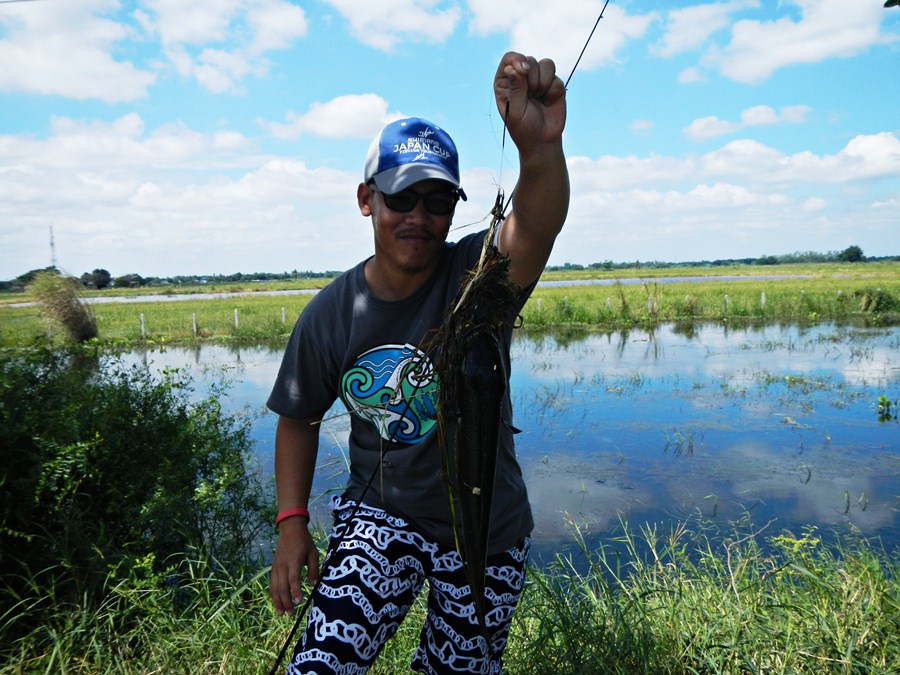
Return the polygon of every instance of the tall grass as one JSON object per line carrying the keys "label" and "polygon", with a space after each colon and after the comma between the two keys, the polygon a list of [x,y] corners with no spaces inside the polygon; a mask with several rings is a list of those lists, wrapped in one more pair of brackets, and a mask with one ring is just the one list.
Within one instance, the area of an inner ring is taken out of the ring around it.
{"label": "tall grass", "polygon": [[46,319],[61,327],[73,342],[80,343],[97,337],[97,327],[95,318],[90,309],[79,297],[81,285],[76,279],[46,272],[37,274],[29,289],[43,309]]}
{"label": "tall grass", "polygon": [[817,321],[861,317],[878,320],[893,320],[900,315],[900,280],[885,279],[876,284],[870,279],[790,279],[777,281],[689,282],[661,283],[650,281],[639,284],[617,284],[606,286],[538,287],[524,309],[523,317],[525,326],[540,327],[567,325],[629,326],[668,322],[703,321]]}
{"label": "tall grass", "polygon": [[[579,555],[557,556],[549,568],[532,567],[514,620],[504,666],[508,675],[553,673],[563,675],[650,673],[681,675],[701,673],[857,673],[884,674],[900,672],[900,570],[897,557],[866,541],[846,541],[827,548],[816,531],[769,536],[743,528],[726,537],[680,526],[664,534],[647,525],[636,533],[623,528],[606,547],[589,551],[577,531],[573,536],[583,544]],[[184,559],[178,566],[189,571],[174,585],[164,575],[142,574],[136,569],[122,579],[111,573],[106,600],[93,610],[62,604],[52,619],[0,647],[3,663],[0,673],[232,673],[244,675],[267,672],[290,629],[292,618],[275,616],[268,599],[266,570],[229,574],[210,560]],[[425,609],[420,601],[378,660],[371,673],[381,675],[407,672]],[[27,611],[34,597],[9,606],[0,621],[0,632],[12,613]]]}

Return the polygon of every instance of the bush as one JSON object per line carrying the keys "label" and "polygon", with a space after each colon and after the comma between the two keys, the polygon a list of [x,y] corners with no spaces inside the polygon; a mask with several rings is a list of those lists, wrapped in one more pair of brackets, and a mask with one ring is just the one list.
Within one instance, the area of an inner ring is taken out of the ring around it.
{"label": "bush", "polygon": [[[125,575],[152,562],[156,570],[172,575],[171,562],[198,553],[235,571],[250,560],[271,510],[256,473],[248,470],[247,461],[251,447],[248,426],[224,414],[215,396],[191,404],[189,383],[178,381],[178,373],[168,373],[161,381],[144,368],[126,368],[115,360],[108,364],[80,348],[67,351],[38,350],[25,354],[0,354],[0,443],[6,457],[0,475],[0,594],[14,603],[33,597],[35,605],[19,619],[31,625],[40,620],[41,596],[79,605],[102,601],[112,570]],[[26,629],[30,626],[2,624],[0,643]]]}
{"label": "bush", "polygon": [[78,343],[88,341],[98,336],[96,320],[90,309],[78,296],[80,283],[76,279],[59,275],[53,272],[41,272],[35,276],[29,288],[44,310],[48,319],[61,325],[72,341]]}

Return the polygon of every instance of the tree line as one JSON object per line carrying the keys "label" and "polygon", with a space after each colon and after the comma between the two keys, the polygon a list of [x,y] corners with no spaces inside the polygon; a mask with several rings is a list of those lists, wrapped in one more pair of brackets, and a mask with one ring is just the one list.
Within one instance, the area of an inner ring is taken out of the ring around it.
{"label": "tree line", "polygon": [[752,258],[724,259],[677,262],[653,261],[614,262],[610,261],[597,262],[586,265],[567,263],[560,266],[549,266],[545,269],[551,271],[606,270],[644,268],[713,267],[740,265],[773,265],[807,263],[850,263],[870,261],[900,260],[900,256],[866,257],[860,246],[852,245],[841,251],[833,251],[824,253],[811,251],[777,255],[767,255]]}
{"label": "tree line", "polygon": [[[860,246],[852,245],[843,250],[823,253],[811,251],[777,255],[767,255],[756,258],[723,259],[682,262],[647,261],[617,262],[610,261],[596,262],[586,265],[568,263],[558,266],[548,266],[547,271],[608,270],[642,268],[721,267],[741,264],[771,266],[785,264],[808,263],[851,263],[869,261],[900,260],[900,256],[866,257]],[[85,288],[92,289],[178,286],[243,282],[280,281],[307,279],[335,278],[341,271],[316,272],[312,271],[237,273],[225,275],[185,275],[166,277],[144,276],[134,273],[113,277],[107,269],[97,268],[90,272],[85,272],[79,277],[72,277]],[[62,274],[55,266],[32,270],[10,281],[0,281],[0,292],[22,292],[42,272]]]}

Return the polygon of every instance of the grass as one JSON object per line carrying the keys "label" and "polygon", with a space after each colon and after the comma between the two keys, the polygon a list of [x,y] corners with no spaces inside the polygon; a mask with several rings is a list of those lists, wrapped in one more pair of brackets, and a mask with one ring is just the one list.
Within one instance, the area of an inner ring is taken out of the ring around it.
{"label": "grass", "polygon": [[[720,268],[679,268],[676,273],[697,276],[720,274],[743,276],[743,280],[665,283],[655,280],[661,273],[676,274],[673,270],[616,270],[617,278],[626,278],[622,272],[642,272],[642,283],[537,288],[523,311],[524,326],[539,329],[551,326],[615,327],[642,326],[663,322],[730,321],[775,321],[808,322],[864,317],[875,322],[893,320],[900,316],[900,263],[864,263],[844,266],[832,264],[779,266],[777,270],[751,266]],[[200,340],[281,340],[289,333],[295,318],[311,297],[307,295],[276,296],[256,293],[230,298],[212,297],[209,293],[246,291],[246,285],[194,286],[197,300],[92,304],[100,338],[104,343],[185,342]],[[0,347],[24,344],[48,334],[39,306],[12,306],[0,303]],[[273,282],[253,287],[259,290],[293,290],[311,283]],[[809,278],[767,280],[758,276],[760,272],[805,275]],[[601,278],[600,271],[569,272],[565,279]],[[544,280],[560,279],[560,272],[546,274]],[[108,297],[119,290],[88,293]],[[12,296],[19,301],[31,300],[29,296]]]}
{"label": "grass", "polygon": [[[557,556],[548,567],[532,567],[512,629],[505,665],[507,674],[704,673],[900,673],[900,561],[896,551],[884,551],[877,543],[854,538],[827,545],[816,531],[770,533],[739,528],[726,534],[680,526],[662,535],[652,525],[635,532],[624,525],[597,549],[587,549],[581,532],[573,526],[573,535],[583,548],[578,556]],[[134,571],[123,577],[111,569],[102,603],[91,608],[56,601],[53,588],[33,587],[12,597],[0,591],[0,674],[41,673],[267,673],[291,627],[291,619],[274,616],[268,597],[266,568],[230,574],[210,560],[184,560],[178,566],[189,571],[176,583],[169,577]],[[815,321],[862,316],[876,322],[900,315],[900,264],[848,266],[848,277],[810,268],[811,279],[660,283],[644,275],[642,284],[537,289],[522,315],[527,326],[632,326],[675,320],[688,326],[697,321]],[[112,343],[283,338],[310,296],[222,298],[200,297],[195,301],[93,304],[101,341]],[[371,671],[382,675],[407,672],[424,610],[420,602]],[[0,306],[0,346],[20,345],[47,334],[38,308]],[[23,634],[12,631],[22,618],[51,607],[50,614]],[[672,451],[689,452],[694,439],[676,430],[670,440]],[[785,383],[797,391],[817,384],[798,380]],[[716,269],[712,273],[736,273],[735,269]]]}
{"label": "grass", "polygon": [[[897,557],[866,541],[846,541],[827,548],[816,530],[773,535],[737,529],[728,536],[680,526],[663,535],[650,525],[634,534],[625,525],[604,549],[557,557],[548,568],[531,567],[524,595],[515,616],[504,663],[507,674],[744,673],[896,673],[900,667],[900,567]],[[265,673],[271,667],[293,620],[275,617],[268,600],[266,569],[230,577],[208,562],[192,561],[185,581],[175,586],[158,577],[110,579],[107,600],[94,612],[67,605],[27,635],[3,641],[1,673]],[[425,607],[421,601],[379,658],[371,673],[384,675],[407,672]],[[38,598],[21,598],[0,617],[0,632],[12,613],[24,612]]]}
{"label": "grass", "polygon": [[837,278],[687,282],[663,283],[649,281],[639,284],[618,284],[607,286],[578,286],[559,288],[537,288],[523,311],[525,326],[538,327],[561,325],[616,326],[648,325],[662,322],[729,321],[772,321],[811,322],[865,316],[884,319],[900,315],[900,276],[893,278]]}

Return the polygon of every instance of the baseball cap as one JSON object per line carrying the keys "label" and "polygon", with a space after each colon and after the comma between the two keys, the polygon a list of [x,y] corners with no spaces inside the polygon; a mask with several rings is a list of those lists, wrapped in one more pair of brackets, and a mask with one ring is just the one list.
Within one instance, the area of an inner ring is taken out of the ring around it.
{"label": "baseball cap", "polygon": [[458,155],[455,144],[448,133],[436,125],[421,118],[411,117],[397,120],[386,125],[370,145],[365,164],[365,182],[374,181],[379,190],[388,194],[397,193],[420,181],[434,179],[446,181],[458,188],[462,199],[467,199],[460,186]]}

